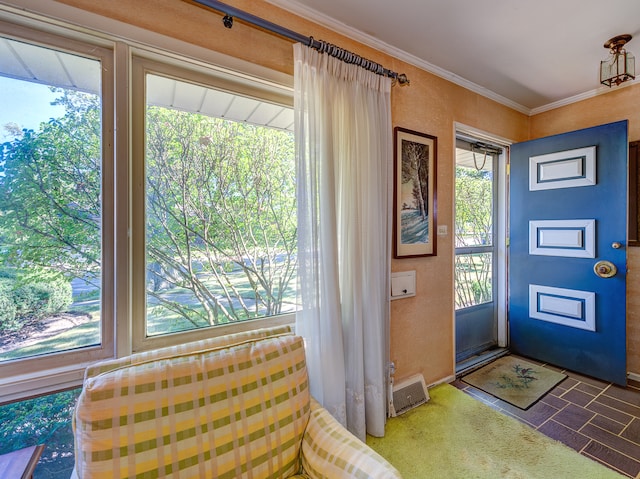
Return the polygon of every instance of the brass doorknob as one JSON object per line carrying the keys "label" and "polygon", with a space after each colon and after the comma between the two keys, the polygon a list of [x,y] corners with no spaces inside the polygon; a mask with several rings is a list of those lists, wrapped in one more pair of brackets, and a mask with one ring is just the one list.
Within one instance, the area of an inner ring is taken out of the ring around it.
{"label": "brass doorknob", "polygon": [[597,262],[594,266],[594,271],[596,275],[602,278],[610,278],[616,275],[617,271],[616,266],[612,263],[606,260],[602,260]]}

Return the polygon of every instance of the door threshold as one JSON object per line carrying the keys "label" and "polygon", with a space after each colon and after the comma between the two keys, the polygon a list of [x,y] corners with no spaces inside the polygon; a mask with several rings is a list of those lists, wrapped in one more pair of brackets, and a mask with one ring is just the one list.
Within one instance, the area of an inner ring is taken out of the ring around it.
{"label": "door threshold", "polygon": [[496,348],[473,356],[456,364],[455,375],[459,377],[483,366],[500,357],[507,355],[510,351],[506,348]]}

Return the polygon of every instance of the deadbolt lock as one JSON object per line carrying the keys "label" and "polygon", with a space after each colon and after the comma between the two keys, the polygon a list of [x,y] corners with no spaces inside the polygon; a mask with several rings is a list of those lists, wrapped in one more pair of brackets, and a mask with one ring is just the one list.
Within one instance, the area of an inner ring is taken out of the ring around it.
{"label": "deadbolt lock", "polygon": [[597,262],[594,266],[594,271],[596,275],[602,278],[610,278],[616,275],[617,271],[616,266],[612,263],[606,260],[602,260]]}

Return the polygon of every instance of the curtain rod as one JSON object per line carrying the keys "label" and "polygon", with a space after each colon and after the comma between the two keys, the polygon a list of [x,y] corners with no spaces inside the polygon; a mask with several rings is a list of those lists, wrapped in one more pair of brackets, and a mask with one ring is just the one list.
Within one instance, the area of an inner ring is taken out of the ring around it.
{"label": "curtain rod", "polygon": [[287,38],[304,44],[322,53],[326,53],[347,63],[354,64],[380,75],[386,76],[391,78],[401,86],[410,84],[409,80],[405,74],[400,74],[390,70],[377,63],[362,57],[332,44],[306,36],[236,8],[223,3],[217,0],[191,0],[194,2],[218,11],[224,14],[223,21],[224,26],[232,29],[234,17]]}

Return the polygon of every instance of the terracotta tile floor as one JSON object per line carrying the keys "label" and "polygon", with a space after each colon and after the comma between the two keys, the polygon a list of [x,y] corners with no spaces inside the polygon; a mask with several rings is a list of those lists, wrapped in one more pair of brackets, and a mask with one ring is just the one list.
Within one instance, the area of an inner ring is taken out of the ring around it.
{"label": "terracotta tile floor", "polygon": [[544,366],[565,373],[568,377],[527,410],[522,410],[473,387],[458,379],[451,384],[502,413],[509,415],[534,428],[548,436],[562,442],[580,453],[617,471],[624,476],[636,479],[640,479],[640,382],[630,381],[628,387],[624,388],[548,365]]}

